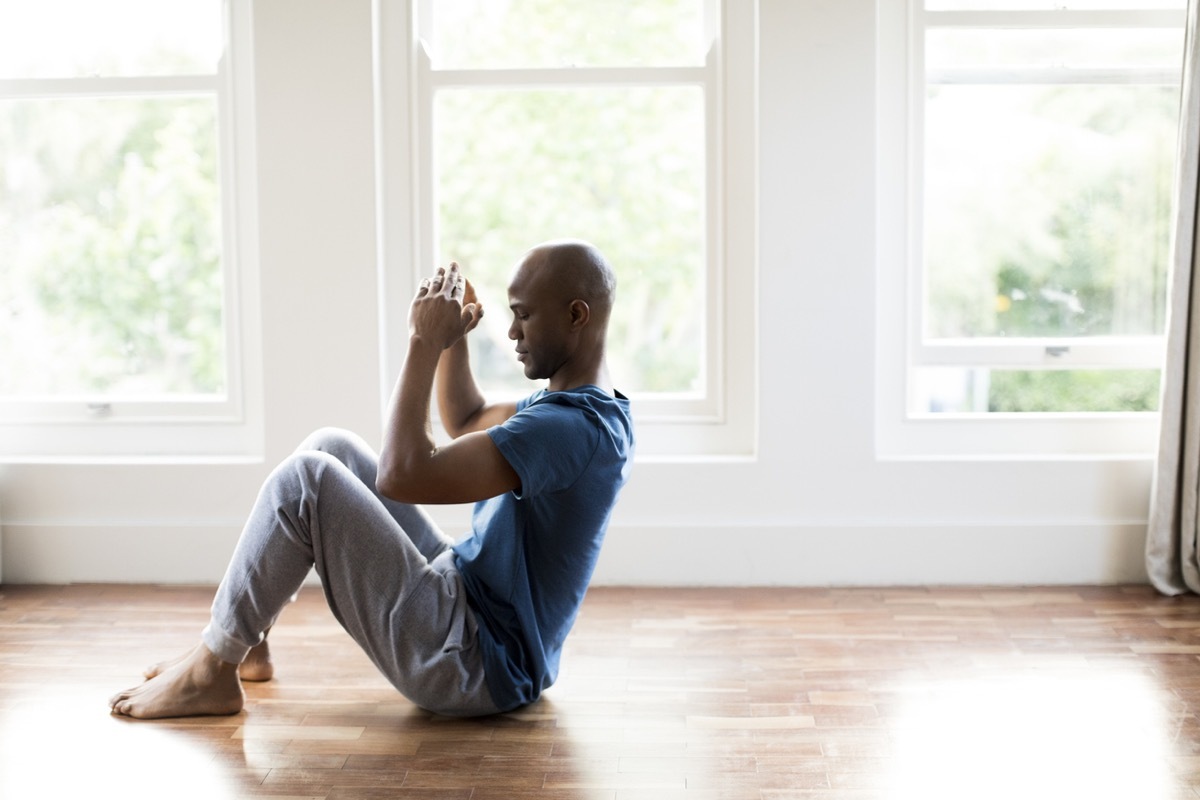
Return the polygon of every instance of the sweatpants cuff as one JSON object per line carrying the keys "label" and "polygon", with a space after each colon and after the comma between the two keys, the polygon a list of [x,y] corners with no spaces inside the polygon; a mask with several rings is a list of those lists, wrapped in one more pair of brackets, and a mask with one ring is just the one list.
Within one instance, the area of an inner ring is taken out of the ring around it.
{"label": "sweatpants cuff", "polygon": [[201,638],[204,645],[215,655],[224,662],[232,664],[240,664],[246,657],[251,648],[232,638],[216,627],[211,621],[202,631]]}

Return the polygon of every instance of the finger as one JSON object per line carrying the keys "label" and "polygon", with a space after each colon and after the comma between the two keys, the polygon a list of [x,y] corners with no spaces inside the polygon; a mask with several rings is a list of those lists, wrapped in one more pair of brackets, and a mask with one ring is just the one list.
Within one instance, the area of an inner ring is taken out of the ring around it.
{"label": "finger", "polygon": [[462,297],[464,290],[464,279],[462,276],[457,262],[451,262],[449,269],[445,277],[445,283],[444,288],[448,297]]}
{"label": "finger", "polygon": [[445,290],[449,298],[463,300],[465,296],[465,280],[457,270],[452,269],[447,277]]}
{"label": "finger", "polygon": [[463,307],[462,318],[465,324],[464,335],[471,332],[478,324],[482,316],[482,309],[475,304],[469,304]]}
{"label": "finger", "polygon": [[431,282],[429,278],[423,278],[420,282],[418,288],[418,296],[425,296],[430,290],[431,286]]}

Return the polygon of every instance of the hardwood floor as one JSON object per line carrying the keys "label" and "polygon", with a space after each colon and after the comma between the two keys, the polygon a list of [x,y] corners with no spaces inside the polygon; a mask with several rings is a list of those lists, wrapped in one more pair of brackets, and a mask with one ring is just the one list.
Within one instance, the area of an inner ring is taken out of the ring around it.
{"label": "hardwood floor", "polygon": [[211,589],[109,586],[32,587],[0,586],[0,798],[157,797],[419,798],[429,800],[593,800],[780,800],[784,798],[1120,798],[1126,800],[1200,799],[1200,598],[1162,599],[1147,587],[991,589],[670,590],[592,589],[568,646],[560,681],[539,704],[511,715],[468,721],[434,718],[398,697],[333,621],[318,590],[305,590],[272,632],[277,679],[247,688],[248,707],[238,716],[147,722],[111,717],[105,700],[138,681],[142,667],[190,648],[206,620]]}

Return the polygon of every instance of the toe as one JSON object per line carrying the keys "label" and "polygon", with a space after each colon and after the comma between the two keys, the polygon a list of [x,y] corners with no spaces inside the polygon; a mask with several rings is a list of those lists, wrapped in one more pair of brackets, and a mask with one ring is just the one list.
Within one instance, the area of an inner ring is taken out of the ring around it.
{"label": "toe", "polygon": [[130,700],[134,692],[133,688],[118,693],[109,699],[110,708],[117,713],[126,714],[130,705]]}

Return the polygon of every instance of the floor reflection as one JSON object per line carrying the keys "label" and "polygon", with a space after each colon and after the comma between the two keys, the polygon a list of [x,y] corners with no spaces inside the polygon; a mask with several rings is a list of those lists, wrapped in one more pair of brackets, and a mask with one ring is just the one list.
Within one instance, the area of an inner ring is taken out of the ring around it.
{"label": "floor reflection", "polygon": [[105,700],[145,663],[186,647],[205,602],[193,592],[142,587],[4,588],[0,595],[0,797],[300,797],[332,799],[397,797],[574,800],[925,800],[995,798],[1198,800],[1200,766],[1200,598],[1161,599],[1148,588],[800,590],[593,590],[568,647],[560,680],[539,703],[510,715],[471,721],[433,717],[398,696],[331,618],[321,593],[302,594],[272,637],[278,643],[276,680],[247,688],[247,712],[237,716],[141,723],[109,716]]}
{"label": "floor reflection", "polygon": [[1169,796],[1174,787],[1170,766],[1169,712],[1164,695],[1152,678],[1138,672],[1057,669],[1047,668],[927,684],[915,684],[904,689],[897,717],[892,724],[896,745],[895,769],[885,788],[887,798],[923,800],[942,798],[1062,798],[1073,797],[1153,800]]}
{"label": "floor reflection", "polygon": [[58,694],[48,694],[6,706],[0,714],[0,798],[164,797],[217,799],[239,797],[229,772],[214,761],[213,734],[227,738],[230,734],[200,723],[187,728],[176,725],[130,721],[105,714],[102,694],[80,697]]}

